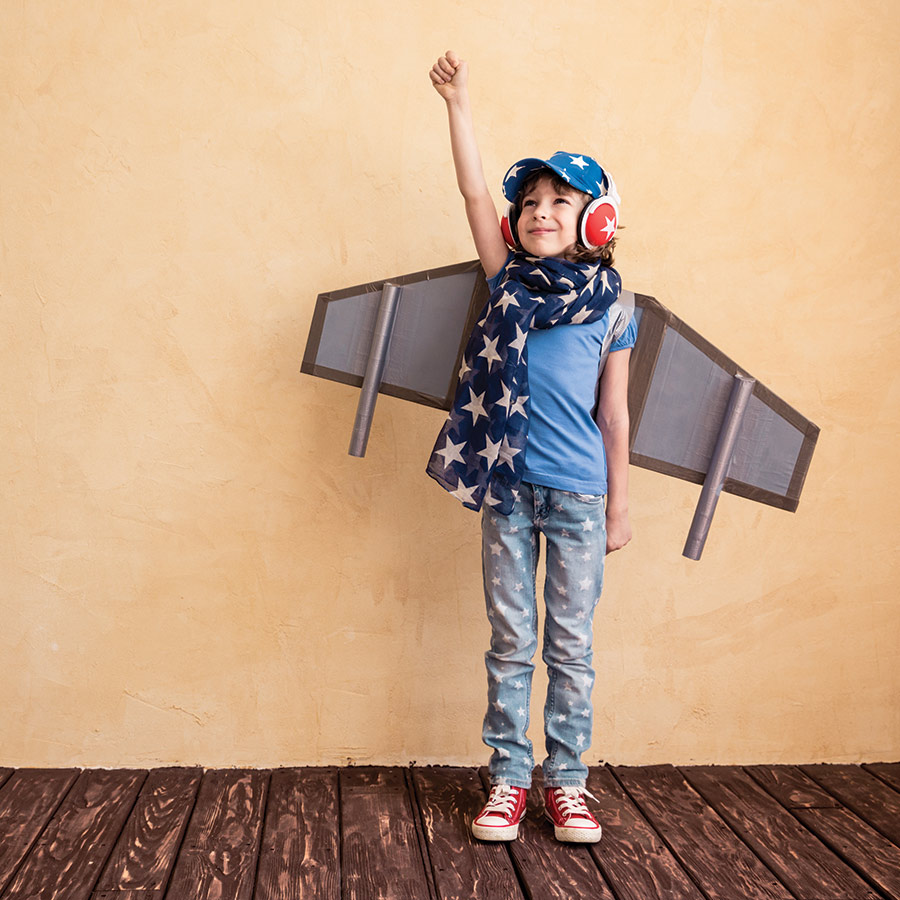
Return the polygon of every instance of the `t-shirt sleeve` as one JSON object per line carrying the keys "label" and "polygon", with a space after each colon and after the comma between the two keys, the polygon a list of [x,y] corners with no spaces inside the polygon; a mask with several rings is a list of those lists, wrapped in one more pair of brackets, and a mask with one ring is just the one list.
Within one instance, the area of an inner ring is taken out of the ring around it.
{"label": "t-shirt sleeve", "polygon": [[494,276],[487,280],[488,287],[491,293],[498,287],[505,273],[506,267],[513,255],[513,251],[510,251],[502,267]]}
{"label": "t-shirt sleeve", "polygon": [[636,341],[638,328],[636,319],[633,315],[625,330],[622,334],[613,344],[610,349],[610,352],[615,352],[621,350],[632,348]]}

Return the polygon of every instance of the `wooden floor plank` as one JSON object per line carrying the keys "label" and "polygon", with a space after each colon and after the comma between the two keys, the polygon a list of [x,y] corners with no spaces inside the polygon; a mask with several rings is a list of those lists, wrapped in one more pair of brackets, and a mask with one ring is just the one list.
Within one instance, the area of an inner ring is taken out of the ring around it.
{"label": "wooden floor plank", "polygon": [[792,900],[790,893],[722,821],[672,766],[651,766],[641,768],[617,767],[613,770],[617,778],[676,855],[684,867],[710,900]]}
{"label": "wooden floor plank", "polygon": [[342,838],[342,897],[351,900],[421,900],[428,896],[428,881],[417,835],[415,818],[404,772],[401,768],[353,768],[341,769],[340,783]]}
{"label": "wooden floor plank", "polygon": [[529,797],[529,811],[516,842],[508,845],[474,841],[469,823],[487,796],[482,773],[473,768],[347,769],[220,770],[204,773],[197,793],[198,770],[10,770],[0,785],[0,899],[5,900],[303,900],[457,900],[558,900],[583,896],[592,900],[765,900],[792,897],[802,900],[900,900],[900,762],[856,766],[805,766],[594,768],[587,787],[598,799],[604,841],[588,848],[557,843],[543,817],[539,774]]}
{"label": "wooden floor plank", "polygon": [[794,814],[836,853],[893,900],[900,900],[900,849],[847,809],[797,809]]}
{"label": "wooden floor plank", "polygon": [[875,776],[854,765],[813,765],[800,767],[802,771],[841,802],[845,806],[867,822],[893,843],[900,846],[900,794]]}
{"label": "wooden floor plank", "polygon": [[[510,843],[509,847],[519,879],[529,900],[569,900],[574,897],[589,897],[593,900],[615,900],[587,845],[557,842],[551,824],[544,813],[543,780],[540,768],[536,768],[533,775],[533,784],[528,796],[527,814],[520,826],[517,840]],[[486,791],[490,788],[488,773],[485,768],[480,774]]]}
{"label": "wooden floor plank", "polygon": [[19,769],[0,787],[0,892],[1,894],[48,822],[79,775],[79,769]]}
{"label": "wooden floor plank", "polygon": [[269,777],[267,770],[220,769],[207,771],[203,777],[192,816],[172,874],[167,896],[178,899],[215,897],[219,900],[250,900],[254,884]]}
{"label": "wooden floor plank", "polygon": [[122,891],[95,891],[91,896],[91,900],[163,900],[165,891],[128,890]]}
{"label": "wooden floor plank", "polygon": [[10,768],[0,767],[0,786],[2,786],[7,779],[12,776],[16,769]]}
{"label": "wooden floor plank", "polygon": [[603,837],[600,843],[591,848],[593,855],[613,889],[618,900],[703,900],[702,894],[656,832],[642,815],[615,778],[608,767],[591,768],[586,787],[599,801]]}
{"label": "wooden floor plank", "polygon": [[896,763],[882,763],[864,764],[862,768],[875,775],[888,784],[895,790],[900,791],[900,762]]}
{"label": "wooden floor plank", "polygon": [[254,900],[340,900],[341,883],[338,774],[335,768],[284,768],[272,772]]}
{"label": "wooden floor plank", "polygon": [[486,793],[476,770],[467,768],[437,767],[414,768],[413,776],[418,802],[421,808],[429,856],[438,896],[443,900],[516,900],[523,897],[507,848],[503,843],[477,841],[471,836],[470,823],[486,800]]}
{"label": "wooden floor plank", "polygon": [[89,897],[105,862],[130,812],[147,773],[142,770],[89,770],[80,774],[38,839],[3,895],[3,900],[30,900],[35,897],[62,898],[69,900],[85,900]]}
{"label": "wooden floor plank", "polygon": [[796,766],[780,765],[770,766],[766,765],[744,766],[745,771],[783,806],[790,810],[804,808],[835,808],[840,805],[836,799],[809,779]]}
{"label": "wooden floor plank", "polygon": [[200,768],[161,768],[150,771],[132,811],[97,884],[94,892],[113,891],[163,891],[169,879],[189,821],[203,773]]}
{"label": "wooden floor plank", "polygon": [[879,896],[848,866],[832,853],[818,840],[789,812],[739,767],[686,767],[679,769],[687,781],[800,900],[862,900],[879,900]]}

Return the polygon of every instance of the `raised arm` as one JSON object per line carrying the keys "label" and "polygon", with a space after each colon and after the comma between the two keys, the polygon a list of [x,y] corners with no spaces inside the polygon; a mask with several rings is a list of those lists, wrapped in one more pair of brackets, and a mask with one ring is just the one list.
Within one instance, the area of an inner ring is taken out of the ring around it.
{"label": "raised arm", "polygon": [[460,192],[463,196],[468,220],[478,255],[488,279],[500,271],[507,257],[508,249],[502,235],[498,217],[485,178],[472,120],[467,84],[468,64],[449,49],[444,56],[440,57],[430,71],[430,77],[435,89],[445,101],[448,113],[452,153]]}

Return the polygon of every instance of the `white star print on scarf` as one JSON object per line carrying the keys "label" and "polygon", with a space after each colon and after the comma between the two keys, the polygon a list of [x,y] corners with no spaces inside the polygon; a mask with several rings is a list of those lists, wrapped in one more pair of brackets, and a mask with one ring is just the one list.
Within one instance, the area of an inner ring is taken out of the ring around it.
{"label": "white star print on scarf", "polygon": [[552,257],[536,257],[514,254],[506,265],[503,278],[489,300],[466,345],[454,405],[437,439],[425,471],[468,508],[478,511],[484,502],[506,516],[511,512],[524,469],[524,452],[528,432],[529,396],[527,374],[527,334],[529,329],[599,321],[620,294],[621,280],[615,269]]}

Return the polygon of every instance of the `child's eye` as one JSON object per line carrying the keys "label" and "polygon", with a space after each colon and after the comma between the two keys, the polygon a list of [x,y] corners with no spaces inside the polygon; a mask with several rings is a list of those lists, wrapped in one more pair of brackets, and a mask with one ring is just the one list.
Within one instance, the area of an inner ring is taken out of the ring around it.
{"label": "child's eye", "polygon": [[523,203],[523,208],[526,207],[536,204],[534,200],[525,200]]}
{"label": "child's eye", "polygon": [[569,204],[570,201],[566,198],[564,197],[560,197],[555,200],[556,204],[557,203]]}

